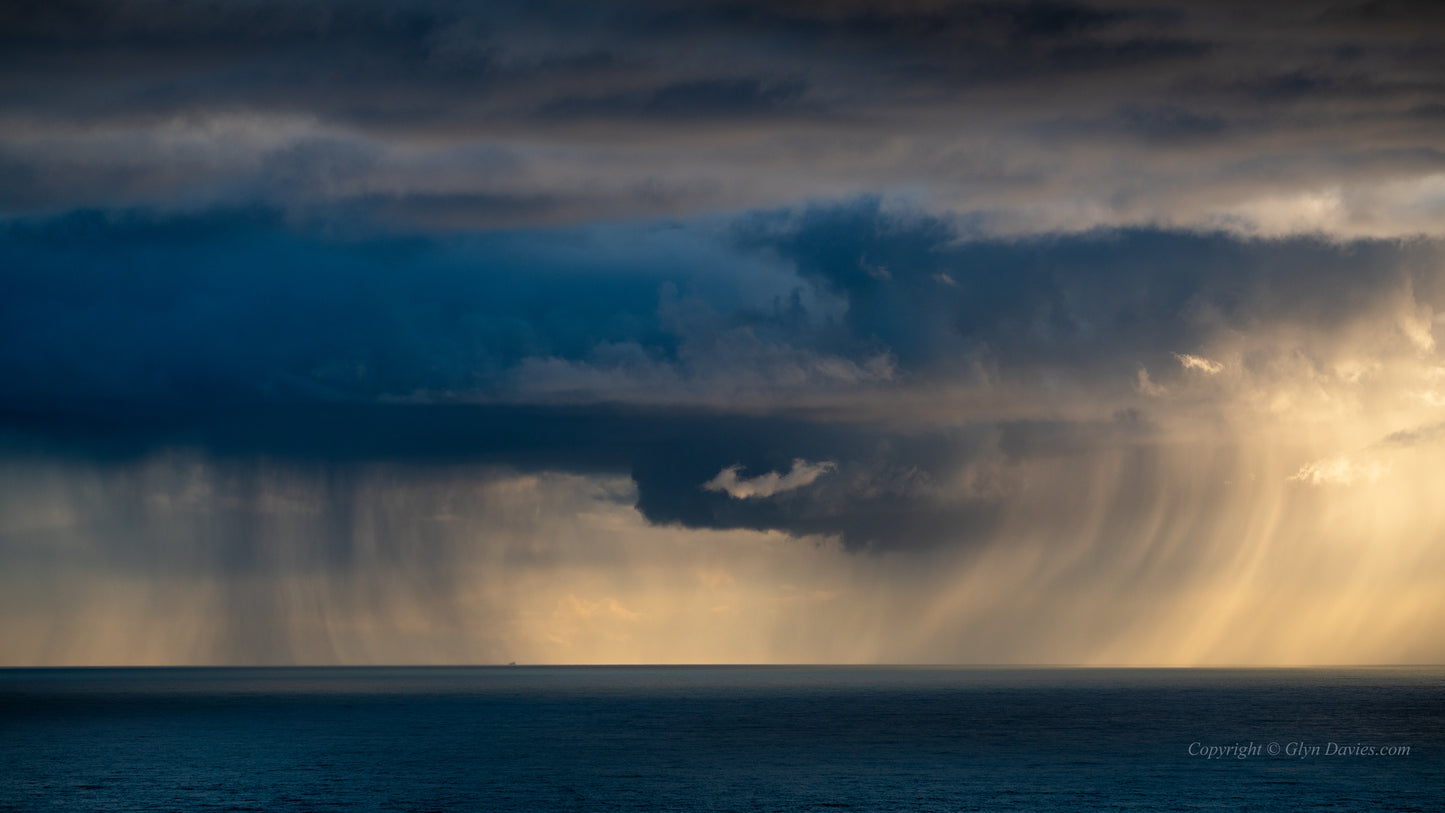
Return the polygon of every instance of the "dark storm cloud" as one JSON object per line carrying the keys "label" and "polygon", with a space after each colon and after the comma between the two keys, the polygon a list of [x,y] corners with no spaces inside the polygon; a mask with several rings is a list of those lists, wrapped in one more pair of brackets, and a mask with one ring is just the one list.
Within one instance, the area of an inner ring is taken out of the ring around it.
{"label": "dark storm cloud", "polygon": [[[1110,26],[1142,15],[1067,3],[803,4],[784,8],[748,3],[485,4],[430,2],[408,4],[247,2],[206,8],[175,2],[78,2],[10,4],[4,22],[7,76],[3,91],[11,107],[82,116],[135,115],[242,106],[309,110],[366,124],[424,125],[430,121],[467,120],[519,87],[544,96],[540,109],[553,113],[631,116],[750,115],[795,102],[804,87],[788,76],[748,77],[750,68],[808,72],[817,58],[838,68],[862,58],[894,80],[965,78],[983,81],[1126,66],[1199,54],[1209,47],[1175,37],[1110,36]],[[582,96],[568,87],[623,83],[626,91]],[[700,60],[671,58],[690,50]]]}
{"label": "dark storm cloud", "polygon": [[[773,362],[864,365],[881,354],[911,383],[952,379],[979,362],[1008,377],[1067,370],[1082,378],[1158,366],[1224,332],[1262,324],[1341,325],[1408,287],[1420,302],[1442,307],[1432,242],[1239,239],[1228,235],[1136,229],[1018,240],[964,239],[950,222],[925,214],[887,211],[873,198],[850,204],[748,214],[725,226],[679,223],[494,233],[469,237],[359,236],[328,226],[290,227],[272,210],[238,210],[191,216],[90,212],[9,224],[0,233],[3,280],[5,406],[13,409],[84,404],[205,404],[235,401],[531,399],[538,396],[518,374],[525,362],[546,362],[578,376],[587,371],[675,373],[671,384],[725,384],[742,366]],[[586,402],[610,397],[595,380],[578,377],[574,394]]]}
{"label": "dark storm cloud", "polygon": [[[741,528],[834,536],[853,548],[899,549],[941,544],[976,545],[986,540],[1006,500],[1016,496],[1020,466],[1039,459],[1077,458],[1116,444],[1147,441],[1149,430],[1128,414],[1100,422],[980,422],[962,427],[901,429],[885,422],[830,422],[805,415],[745,416],[687,409],[458,405],[216,405],[207,409],[116,410],[103,417],[83,412],[3,413],[9,454],[68,458],[124,468],[166,448],[199,455],[219,470],[251,483],[258,468],[315,479],[327,485],[327,516],[351,517],[348,483],[368,466],[382,462],[404,483],[433,472],[482,466],[510,472],[561,472],[631,475],[637,487],[637,507],[650,522],[696,528]],[[837,468],[799,489],[763,499],[741,499],[703,486],[725,468],[737,466],[743,478],[783,470],[798,460],[830,460]],[[326,534],[329,554],[344,558],[354,541],[350,533]],[[236,491],[227,512],[254,510],[259,495]],[[960,493],[949,486],[961,480],[971,483]]]}
{"label": "dark storm cloud", "polygon": [[1329,96],[1371,71],[1376,88],[1440,89],[1414,69],[1438,60],[1427,39],[1445,22],[1432,4],[1289,3],[1237,8],[1280,42],[1270,50],[1253,33],[1229,28],[1214,4],[1133,4],[1046,2],[753,3],[749,2],[561,4],[555,3],[280,3],[267,0],[206,6],[158,0],[114,2],[7,3],[0,40],[5,45],[3,90],[8,108],[87,116],[266,107],[294,108],[366,122],[419,124],[451,118],[466,120],[513,89],[526,88],[530,109],[580,109],[621,116],[752,114],[794,101],[806,91],[799,79],[812,76],[823,84],[822,96],[893,105],[895,92],[935,78],[957,90],[970,84],[1057,77],[1087,84],[1089,72],[1170,64],[1165,73],[1200,80],[1214,74],[1220,85],[1275,97]]}
{"label": "dark storm cloud", "polygon": [[[1444,170],[1432,124],[1445,97],[1442,18],[1427,6],[1321,3],[816,2],[781,5],[755,2],[459,3],[242,2],[206,7],[160,0],[8,4],[0,31],[0,205],[8,215],[54,213],[81,206],[266,205],[299,217],[361,217],[407,228],[460,230],[735,211],[866,191],[922,193],[935,208],[975,215],[995,233],[1033,233],[1120,224],[1177,223],[1275,234],[1318,228],[1362,235],[1434,232],[1438,207],[1429,190],[1388,186]],[[1366,193],[1344,199],[1325,222],[1295,223],[1275,199],[1337,187]]]}
{"label": "dark storm cloud", "polygon": [[[504,369],[528,354],[576,355],[602,340],[651,339],[645,320],[657,302],[657,257],[614,275],[617,258],[596,256],[570,266],[504,236],[486,238],[468,251],[411,238],[320,241],[287,231],[271,211],[247,211],[173,218],[83,212],[35,225],[13,223],[6,229],[6,364],[12,402],[24,398],[73,400],[80,391],[97,400],[186,403],[197,398],[251,398],[294,391],[316,398],[404,396],[425,388],[491,393]],[[586,296],[570,296],[585,285]]]}
{"label": "dark storm cloud", "polygon": [[1031,375],[1052,366],[1086,378],[1143,363],[1156,366],[1182,348],[1196,347],[1218,332],[1264,324],[1310,326],[1340,324],[1397,294],[1399,284],[1409,282],[1418,297],[1439,307],[1443,292],[1434,265],[1439,249],[1430,242],[1358,241],[1343,245],[1319,237],[1256,241],[1227,235],[1136,229],[1013,240],[961,240],[950,224],[937,218],[886,214],[876,201],[864,200],[847,207],[818,207],[798,213],[763,214],[739,220],[735,228],[741,244],[775,250],[794,263],[802,276],[846,297],[845,334],[851,343],[881,342],[911,371],[956,371],[977,360],[997,364],[1003,374]]}
{"label": "dark storm cloud", "polygon": [[[985,538],[1034,465],[1149,445],[1151,418],[1127,408],[1141,364],[1163,382],[1187,376],[1178,359],[1214,338],[1263,324],[1324,332],[1373,312],[1406,287],[1421,302],[1445,309],[1434,244],[1376,241],[1248,240],[1217,234],[1136,230],[1018,240],[967,240],[938,217],[888,211],[866,198],[849,205],[753,213],[724,226],[691,223],[507,232],[464,238],[425,236],[359,237],[290,225],[267,209],[182,217],[90,212],[7,225],[0,237],[3,276],[0,414],[12,453],[134,461],[164,449],[190,449],[219,460],[273,459],[301,468],[389,463],[405,467],[484,465],[523,471],[611,472],[634,477],[639,510],[653,522],[835,535],[853,547],[899,547]],[[913,418],[899,399],[875,400],[893,386],[912,393],[957,384],[1022,393],[1006,415]],[[788,471],[796,460],[833,467],[805,486],[758,500],[703,487],[732,465],[743,478]],[[1093,406],[1094,418],[1046,418],[1074,396]],[[880,354],[892,360],[890,374],[869,380],[855,375]],[[561,385],[538,389],[538,368],[560,370]],[[798,396],[831,392],[824,406],[791,406]],[[832,370],[833,391],[808,375]]]}
{"label": "dark storm cloud", "polygon": [[[377,461],[409,468],[483,464],[513,470],[629,473],[638,484],[638,506],[650,520],[696,527],[778,528],[796,534],[836,534],[852,545],[911,545],[979,535],[997,509],[990,494],[943,496],[936,485],[992,454],[1018,455],[1022,438],[1079,430],[982,424],[962,430],[902,430],[869,420],[829,421],[801,415],[729,415],[724,404],[639,408],[607,406],[607,392],[574,394],[591,402],[574,406],[478,405],[455,400],[536,397],[513,383],[515,366],[537,356],[597,364],[596,345],[628,341],[660,365],[682,368],[718,359],[689,360],[680,350],[726,355],[735,344],[697,336],[735,331],[776,344],[779,352],[877,350],[878,337],[853,334],[808,313],[800,289],[764,312],[704,276],[708,243],[681,241],[685,255],[660,257],[645,247],[609,255],[607,240],[575,233],[497,235],[474,241],[399,238],[352,241],[298,234],[265,210],[179,218],[89,213],[7,227],[1,251],[11,272],[5,279],[4,421],[12,452],[100,459],[124,466],[163,449],[189,449],[242,468],[258,458],[301,469],[320,466],[340,471]],[[795,459],[839,461],[828,482],[765,501],[740,500],[701,487],[723,468],[738,464],[745,475],[785,468]],[[570,240],[578,250],[560,257],[549,248]],[[691,292],[691,304],[668,292],[681,285]],[[866,202],[857,216],[881,218]],[[740,268],[747,255],[733,254],[730,268]],[[926,223],[915,241],[940,228]]]}

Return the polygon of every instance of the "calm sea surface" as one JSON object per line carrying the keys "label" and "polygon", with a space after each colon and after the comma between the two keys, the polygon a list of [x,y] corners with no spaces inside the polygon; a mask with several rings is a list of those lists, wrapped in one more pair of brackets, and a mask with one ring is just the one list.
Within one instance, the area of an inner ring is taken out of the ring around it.
{"label": "calm sea surface", "polygon": [[[586,810],[765,811],[893,811],[1238,810],[1445,811],[1445,670],[1438,668],[1287,670],[1121,670],[793,667],[488,668],[104,669],[0,670],[0,811],[259,810],[553,811]],[[1211,759],[1209,749],[1240,748]]]}

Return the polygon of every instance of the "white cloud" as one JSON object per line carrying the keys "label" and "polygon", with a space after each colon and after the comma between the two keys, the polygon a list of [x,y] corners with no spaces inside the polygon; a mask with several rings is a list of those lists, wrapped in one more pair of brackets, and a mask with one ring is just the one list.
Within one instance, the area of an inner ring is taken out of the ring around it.
{"label": "white cloud", "polygon": [[1351,485],[1357,482],[1376,483],[1389,472],[1390,466],[1388,462],[1374,461],[1363,463],[1353,461],[1347,457],[1342,456],[1310,462],[1301,467],[1298,472],[1287,479],[1317,486],[1324,485]]}
{"label": "white cloud", "polygon": [[739,477],[740,464],[725,468],[715,477],[703,485],[704,490],[721,491],[736,499],[765,498],[809,485],[825,474],[835,470],[836,464],[830,461],[811,463],[800,458],[794,460],[791,468],[786,474],[770,472],[751,478]]}
{"label": "white cloud", "polygon": [[1174,355],[1180,362],[1185,369],[1197,370],[1207,375],[1214,375],[1224,370],[1224,365],[1206,358],[1189,354],[1174,353]]}

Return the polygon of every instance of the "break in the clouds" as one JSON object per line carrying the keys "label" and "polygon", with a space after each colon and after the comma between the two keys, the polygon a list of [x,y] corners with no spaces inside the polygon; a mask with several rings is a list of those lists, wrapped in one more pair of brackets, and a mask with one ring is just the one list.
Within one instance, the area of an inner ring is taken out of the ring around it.
{"label": "break in the clouds", "polygon": [[1437,500],[1445,371],[1437,336],[1445,305],[1445,168],[1437,133],[1445,103],[1439,10],[1411,3],[707,3],[495,4],[81,2],[8,5],[0,32],[0,660],[9,663],[191,662],[826,661],[1173,663],[1438,662],[1445,649]]}

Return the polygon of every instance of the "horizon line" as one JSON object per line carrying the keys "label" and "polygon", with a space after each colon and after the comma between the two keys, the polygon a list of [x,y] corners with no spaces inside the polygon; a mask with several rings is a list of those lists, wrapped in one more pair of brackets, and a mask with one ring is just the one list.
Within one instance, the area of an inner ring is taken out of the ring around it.
{"label": "horizon line", "polygon": [[650,668],[668,669],[733,668],[899,669],[1051,669],[1102,670],[1106,669],[1143,670],[1263,670],[1344,669],[1445,668],[1445,663],[1362,663],[1278,664],[1206,664],[1190,665],[1168,664],[990,663],[742,663],[731,662],[699,663],[509,663],[384,663],[362,664],[295,663],[211,664],[62,664],[0,665],[0,671],[44,670],[239,669],[486,669],[541,668],[582,669]]}

